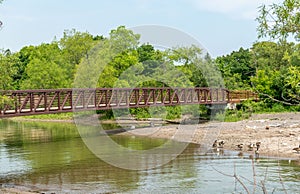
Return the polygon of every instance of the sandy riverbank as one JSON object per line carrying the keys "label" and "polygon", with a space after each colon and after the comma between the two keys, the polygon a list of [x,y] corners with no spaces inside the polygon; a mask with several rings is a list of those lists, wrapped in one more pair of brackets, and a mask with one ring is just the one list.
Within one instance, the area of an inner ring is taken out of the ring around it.
{"label": "sandy riverbank", "polygon": [[0,194],[35,194],[40,192],[28,191],[26,191],[30,189],[26,188],[20,187],[22,188],[14,187],[3,187],[3,189],[0,185]]}
{"label": "sandy riverbank", "polygon": [[[247,146],[251,143],[262,142],[259,151],[260,156],[285,158],[300,159],[300,154],[292,150],[294,148],[299,146],[300,142],[300,113],[279,113],[277,114],[255,114],[250,119],[237,122],[213,122],[215,121],[194,125],[182,125],[158,126],[146,128],[136,129],[125,132],[119,135],[144,136],[155,138],[161,138],[174,139],[174,135],[180,128],[180,136],[176,136],[175,139],[179,141],[185,141],[190,138],[191,129],[195,128],[194,134],[190,142],[203,145],[203,144],[211,146],[215,139],[226,141],[223,149],[232,150],[238,150],[247,153],[254,154],[254,150],[250,152]],[[244,145],[243,149],[238,149],[236,145],[243,143]]]}

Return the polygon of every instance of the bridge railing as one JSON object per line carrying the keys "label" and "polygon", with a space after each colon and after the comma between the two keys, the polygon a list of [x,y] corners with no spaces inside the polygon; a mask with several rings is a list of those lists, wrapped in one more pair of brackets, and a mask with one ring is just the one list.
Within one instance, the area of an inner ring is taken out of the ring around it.
{"label": "bridge railing", "polygon": [[247,100],[251,100],[258,101],[259,99],[259,95],[256,93],[249,90],[232,90],[234,91],[230,91],[230,96],[229,101],[232,102],[239,102]]}
{"label": "bridge railing", "polygon": [[72,89],[59,89],[55,90],[49,89],[41,89],[39,90],[27,90],[5,91],[0,91],[0,96],[4,96],[7,98],[6,103],[0,105],[1,116],[5,116],[5,115],[9,116],[13,115],[18,116],[25,115],[29,115],[32,113],[37,114],[41,114],[47,112],[51,113],[52,112],[69,112],[72,108]]}
{"label": "bridge railing", "polygon": [[0,117],[7,117],[28,115],[41,114],[46,114],[77,111],[88,110],[101,110],[123,108],[129,108],[153,106],[169,106],[195,104],[224,104],[235,101],[240,101],[254,97],[250,92],[232,92],[222,88],[176,88],[163,87],[159,88],[107,88],[85,89],[51,89],[29,90],[5,91],[0,91],[0,96],[5,96],[8,100],[0,105]]}

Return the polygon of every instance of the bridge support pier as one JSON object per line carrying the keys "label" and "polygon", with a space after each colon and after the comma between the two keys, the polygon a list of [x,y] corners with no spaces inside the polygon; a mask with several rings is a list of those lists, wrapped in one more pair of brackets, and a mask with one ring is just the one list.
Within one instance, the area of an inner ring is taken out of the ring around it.
{"label": "bridge support pier", "polygon": [[208,110],[208,116],[209,114],[211,118],[215,118],[218,114],[219,116],[219,117],[223,115],[223,117],[225,117],[224,113],[225,115],[226,104],[209,104],[211,105],[206,105],[206,107]]}

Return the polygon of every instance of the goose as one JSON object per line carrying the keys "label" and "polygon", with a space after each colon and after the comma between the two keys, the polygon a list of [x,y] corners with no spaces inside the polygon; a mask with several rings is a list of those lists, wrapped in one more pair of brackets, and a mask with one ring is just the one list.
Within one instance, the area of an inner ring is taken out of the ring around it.
{"label": "goose", "polygon": [[218,146],[218,140],[215,140],[212,146],[213,148],[217,148]]}
{"label": "goose", "polygon": [[256,151],[258,151],[260,147],[261,143],[262,142],[256,142],[256,149],[257,147]]}
{"label": "goose", "polygon": [[243,152],[239,152],[238,155],[240,158],[243,158]]}
{"label": "goose", "polygon": [[253,151],[253,149],[255,146],[255,144],[254,143],[250,143],[248,146],[248,150],[251,151]]}
{"label": "goose", "polygon": [[300,153],[300,143],[298,147],[291,149],[297,152],[298,153]]}
{"label": "goose", "polygon": [[223,148],[223,147],[225,143],[223,140],[219,142],[219,147],[222,148]]}
{"label": "goose", "polygon": [[243,148],[243,144],[242,143],[237,145],[236,145],[241,151]]}

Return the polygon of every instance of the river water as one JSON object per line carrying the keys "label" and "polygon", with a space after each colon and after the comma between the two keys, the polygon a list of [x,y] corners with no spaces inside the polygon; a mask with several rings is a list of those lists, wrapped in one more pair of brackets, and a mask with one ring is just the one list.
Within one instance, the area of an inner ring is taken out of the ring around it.
{"label": "river water", "polygon": [[[17,122],[6,120],[0,120],[0,187],[15,187],[27,191],[35,191],[43,193],[248,193],[263,193],[263,188],[269,193],[300,193],[300,166],[298,161],[288,160],[278,160],[270,158],[253,158],[248,155],[243,155],[237,152],[229,151],[208,153],[204,155],[199,155],[199,145],[190,144],[183,153],[170,162],[160,167],[144,170],[125,170],[106,163],[95,156],[82,141],[75,125],[67,123],[23,122]],[[116,136],[112,136],[113,140],[120,143],[120,145],[147,149],[152,146],[163,144],[165,140],[157,140],[144,138]]]}

